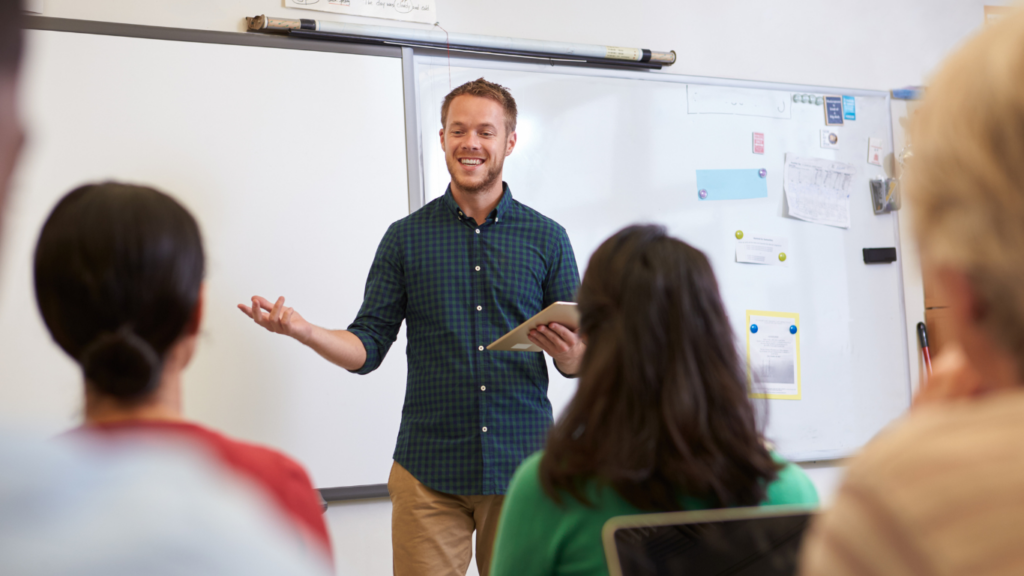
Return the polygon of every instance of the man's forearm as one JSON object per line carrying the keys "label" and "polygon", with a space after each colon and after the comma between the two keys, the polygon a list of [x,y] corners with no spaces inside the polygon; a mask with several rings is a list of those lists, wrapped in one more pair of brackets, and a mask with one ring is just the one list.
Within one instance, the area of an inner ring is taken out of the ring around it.
{"label": "man's forearm", "polygon": [[314,326],[307,341],[303,342],[324,358],[333,363],[347,370],[357,370],[365,364],[366,358],[366,350],[361,340],[354,334],[346,330],[329,330],[318,326]]}

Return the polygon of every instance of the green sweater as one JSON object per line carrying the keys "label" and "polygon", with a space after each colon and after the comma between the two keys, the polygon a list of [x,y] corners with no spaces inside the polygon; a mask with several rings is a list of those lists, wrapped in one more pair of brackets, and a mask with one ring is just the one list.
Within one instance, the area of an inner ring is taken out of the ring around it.
{"label": "green sweater", "polygon": [[[562,506],[558,505],[545,494],[540,484],[538,471],[543,450],[527,458],[515,472],[503,505],[492,561],[491,576],[590,575],[605,575],[609,573],[602,544],[601,533],[604,523],[612,517],[646,513],[630,504],[610,487],[601,487],[594,480],[587,484],[586,493],[594,507],[588,507],[568,495],[564,496]],[[774,459],[786,466],[779,471],[777,479],[769,485],[766,499],[762,505],[818,505],[818,497],[813,484],[801,469],[773,454]],[[709,506],[695,499],[686,498],[682,503],[685,510],[705,509]]]}

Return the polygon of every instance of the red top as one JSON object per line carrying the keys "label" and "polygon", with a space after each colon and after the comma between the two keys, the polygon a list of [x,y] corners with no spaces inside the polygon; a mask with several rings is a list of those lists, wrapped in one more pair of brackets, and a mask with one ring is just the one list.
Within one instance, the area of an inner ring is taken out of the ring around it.
{"label": "red top", "polygon": [[132,420],[88,425],[85,429],[111,435],[163,432],[194,441],[208,448],[225,464],[239,474],[250,479],[263,488],[291,519],[298,524],[305,539],[314,541],[330,559],[332,555],[330,540],[324,520],[322,506],[309,477],[302,466],[287,456],[273,449],[232,439],[214,431],[192,423],[176,421],[154,421]]}

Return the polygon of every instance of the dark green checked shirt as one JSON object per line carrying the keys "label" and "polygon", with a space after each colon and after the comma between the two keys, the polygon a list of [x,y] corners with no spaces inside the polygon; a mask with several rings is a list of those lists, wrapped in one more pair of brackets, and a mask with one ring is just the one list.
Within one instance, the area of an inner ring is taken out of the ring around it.
{"label": "dark green checked shirt", "polygon": [[543,447],[553,417],[547,396],[548,376],[543,354],[487,351],[485,347],[553,302],[573,300],[580,281],[576,261],[566,231],[552,220],[514,200],[506,183],[501,201],[482,226],[462,214],[449,188],[444,195],[390,226],[379,246],[367,280],[363,306],[348,330],[358,336],[366,348],[367,360],[358,373],[367,374],[379,366],[396,337],[403,320],[407,322],[408,377],[406,395],[394,459],[422,483],[440,492],[462,495],[504,495],[513,472],[525,457]]}

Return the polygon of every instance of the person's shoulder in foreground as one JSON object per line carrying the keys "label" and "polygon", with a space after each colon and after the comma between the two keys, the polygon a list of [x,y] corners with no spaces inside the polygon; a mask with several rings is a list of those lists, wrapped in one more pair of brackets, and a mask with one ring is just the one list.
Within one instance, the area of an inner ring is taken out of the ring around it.
{"label": "person's shoulder in foreground", "polygon": [[0,547],[0,574],[31,574],[37,576],[113,576],[147,574],[175,576],[291,574],[324,576],[332,571],[321,555],[310,554],[292,531],[283,528],[274,509],[256,491],[200,452],[150,439],[125,439],[123,443],[96,442],[84,435],[67,435],[58,442],[38,442],[0,434]]}
{"label": "person's shoulder in foreground", "polygon": [[801,572],[806,575],[887,574],[1024,574],[1024,546],[1020,546],[1024,528],[1024,502],[1021,497],[1024,476],[1024,390],[995,393],[986,398],[925,407],[914,411],[906,420],[874,441],[854,460],[832,508],[813,525],[804,547]]}
{"label": "person's shoulder in foreground", "polygon": [[230,438],[218,432],[190,422],[173,421],[126,421],[117,423],[91,425],[86,430],[109,435],[132,436],[149,433],[157,435],[168,434],[193,440],[211,452],[226,465],[267,491],[272,498],[319,546],[324,553],[331,556],[331,543],[322,514],[322,510],[310,478],[302,466],[289,457],[271,448]]}
{"label": "person's shoulder in foreground", "polygon": [[[585,491],[593,506],[588,506],[566,494],[558,505],[545,492],[540,481],[539,466],[545,452],[541,451],[527,458],[515,473],[505,500],[492,567],[492,576],[515,575],[564,574],[592,575],[609,573],[600,534],[605,522],[613,517],[646,513],[629,503],[612,489],[590,480]],[[773,454],[775,460],[781,464],[777,479],[768,486],[767,497],[762,505],[801,505],[816,506],[819,502],[817,492],[807,475],[797,466]],[[682,503],[687,510],[706,509],[707,505],[695,499],[683,498]]]}

